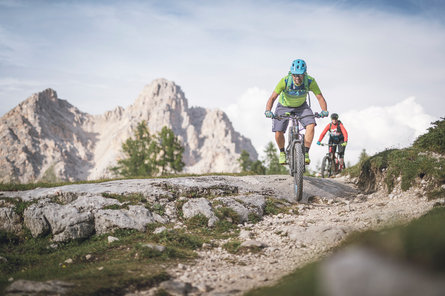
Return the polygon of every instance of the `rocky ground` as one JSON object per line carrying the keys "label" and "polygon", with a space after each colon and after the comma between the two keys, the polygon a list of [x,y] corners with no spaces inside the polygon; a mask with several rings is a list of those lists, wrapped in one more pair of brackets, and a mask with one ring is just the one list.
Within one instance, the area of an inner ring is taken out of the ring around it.
{"label": "rocky ground", "polygon": [[[358,193],[350,181],[344,178],[332,180],[307,178],[304,185],[306,193],[304,203],[293,206],[292,213],[273,216],[265,216],[262,221],[256,224],[243,224],[239,237],[245,246],[253,246],[263,250],[259,252],[250,252],[237,255],[229,253],[222,248],[204,249],[199,252],[199,259],[187,265],[181,264],[169,272],[174,276],[174,280],[162,283],[161,288],[173,294],[239,295],[253,288],[272,284],[295,269],[326,255],[349,234],[355,231],[374,229],[391,224],[409,221],[426,213],[433,207],[434,202],[428,201],[422,194],[422,189],[416,189],[406,192],[396,190],[390,195],[382,191],[367,195]],[[266,183],[266,178],[262,178],[261,186],[274,187],[283,198],[291,196],[291,178],[284,176],[269,178],[270,183]],[[156,288],[146,291],[141,291],[127,295],[154,295]]]}
{"label": "rocky ground", "polygon": [[[144,231],[148,223],[171,223],[177,227],[185,227],[178,218],[175,203],[181,202],[184,219],[200,213],[209,219],[209,225],[215,219],[213,211],[222,205],[232,208],[241,218],[239,240],[245,251],[234,254],[221,247],[230,240],[215,240],[198,250],[198,259],[182,263],[167,271],[173,278],[152,289],[133,292],[127,296],[155,295],[160,288],[173,295],[239,295],[253,288],[272,284],[295,269],[329,254],[349,234],[353,232],[379,228],[390,224],[409,221],[431,210],[435,202],[427,200],[421,187],[406,192],[396,189],[390,194],[380,191],[367,195],[360,193],[354,186],[352,181],[345,178],[325,179],[305,177],[303,202],[296,204],[292,191],[292,177],[284,175],[272,176],[246,176],[242,177],[216,176],[165,179],[121,180],[95,184],[79,184],[47,189],[43,188],[20,192],[0,192],[2,202],[0,210],[3,228],[9,231],[21,231],[20,219],[14,216],[14,200],[21,200],[27,204],[24,214],[24,224],[35,236],[51,232],[55,241],[61,241],[88,237],[97,233],[106,233],[117,228],[130,228]],[[286,212],[275,215],[263,215],[265,200],[272,198],[286,200]],[[139,192],[144,198],[125,207],[123,203],[109,196],[126,195]],[[149,211],[145,205],[159,202],[166,210],[161,214]],[[255,224],[248,218],[251,213],[263,218]],[[9,292],[26,284],[18,281],[10,286]],[[118,207],[110,210],[110,205]]]}

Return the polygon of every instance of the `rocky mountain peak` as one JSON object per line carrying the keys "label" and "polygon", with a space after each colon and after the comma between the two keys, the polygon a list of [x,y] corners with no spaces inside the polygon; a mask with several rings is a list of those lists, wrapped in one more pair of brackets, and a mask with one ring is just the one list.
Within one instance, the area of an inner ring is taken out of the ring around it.
{"label": "rocky mountain peak", "polygon": [[152,109],[153,108],[157,109],[160,107],[168,106],[174,110],[183,105],[183,109],[188,109],[187,102],[184,92],[173,81],[169,81],[165,79],[161,78],[155,80],[149,84],[145,86],[133,105],[135,109],[143,107]]}
{"label": "rocky mountain peak", "polygon": [[101,115],[90,115],[80,111],[65,100],[60,99],[55,91],[50,89],[34,94],[2,117],[0,123],[0,182],[30,182],[40,180],[78,180],[107,178],[112,177],[109,168],[115,165],[118,159],[122,158],[122,144],[132,133],[139,122],[146,120],[151,134],[160,131],[165,126],[172,129],[183,144],[185,150],[183,158],[186,165],[185,173],[234,172],[240,171],[237,160],[242,150],[247,150],[253,159],[257,159],[257,153],[250,140],[236,132],[226,114],[219,110],[210,110],[199,107],[189,108],[184,92],[174,82],[163,79],[156,79],[145,87],[132,105],[127,108],[118,107]]}

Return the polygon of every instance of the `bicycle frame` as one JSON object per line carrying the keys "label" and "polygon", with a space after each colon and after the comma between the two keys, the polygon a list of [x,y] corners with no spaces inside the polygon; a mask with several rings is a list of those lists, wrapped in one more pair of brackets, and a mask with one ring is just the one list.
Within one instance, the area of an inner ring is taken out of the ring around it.
{"label": "bicycle frame", "polygon": [[[333,175],[338,174],[343,168],[340,167],[340,161],[338,155],[338,149],[335,150],[335,152],[331,152],[331,149],[329,149],[322,161],[321,172],[322,177],[324,178],[325,176],[325,171],[327,171],[329,177]],[[326,146],[331,147],[340,146],[340,144],[319,144],[322,146]]]}
{"label": "bicycle frame", "polygon": [[300,117],[295,114],[293,111],[282,116],[274,117],[279,120],[285,119],[289,119],[290,123],[288,129],[289,134],[288,137],[288,144],[286,148],[286,159],[289,166],[289,171],[294,180],[294,193],[297,201],[301,200],[303,196],[303,174],[305,170],[304,151],[304,135],[300,132],[304,129],[300,129],[300,120],[306,117],[320,117],[317,112],[315,115],[308,115]]}
{"label": "bicycle frame", "polygon": [[[304,136],[305,135],[300,132],[304,129],[300,129],[300,125],[299,121],[296,117],[292,117],[288,120],[290,121],[288,129],[288,144],[286,150],[287,163],[289,164],[289,170],[292,177],[293,175],[293,171],[294,171],[292,166],[294,163],[293,164],[292,158],[296,155],[292,155],[294,148],[296,145],[300,145],[303,152],[304,152]],[[303,173],[305,171],[305,167],[304,169]]]}

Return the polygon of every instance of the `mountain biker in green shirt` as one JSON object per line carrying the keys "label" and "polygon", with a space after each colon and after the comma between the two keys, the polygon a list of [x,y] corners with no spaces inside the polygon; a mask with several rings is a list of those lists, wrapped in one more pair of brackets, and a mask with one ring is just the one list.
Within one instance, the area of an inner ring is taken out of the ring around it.
{"label": "mountain biker in green shirt", "polygon": [[[327,110],[327,104],[314,78],[307,74],[307,65],[304,60],[298,59],[292,62],[288,75],[282,78],[278,83],[267,102],[265,114],[266,118],[273,118],[277,116],[283,115],[287,112],[294,112],[299,116],[314,115],[306,100],[309,90],[314,93],[322,110],[320,113],[321,117],[326,117],[330,114]],[[273,119],[272,132],[275,132],[275,139],[280,151],[280,155],[279,160],[280,164],[286,164],[285,145],[285,139],[284,134],[287,128],[289,120],[281,120]],[[315,121],[314,117],[306,117],[299,121],[306,130],[305,135],[305,163],[310,164],[309,150],[313,140],[314,134]],[[275,110],[275,115],[271,110],[275,101],[279,96],[279,100]]]}

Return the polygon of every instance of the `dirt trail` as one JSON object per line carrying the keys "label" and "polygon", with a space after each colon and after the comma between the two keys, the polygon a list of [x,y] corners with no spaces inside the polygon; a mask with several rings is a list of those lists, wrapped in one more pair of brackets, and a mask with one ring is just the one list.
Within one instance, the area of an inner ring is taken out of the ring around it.
{"label": "dirt trail", "polygon": [[[430,202],[415,189],[407,192],[396,192],[390,195],[380,191],[370,195],[362,195],[344,179],[326,179],[306,178],[304,185],[305,189],[304,204],[295,204],[289,214],[279,214],[275,216],[265,216],[263,220],[256,224],[242,225],[239,240],[265,246],[261,252],[236,255],[229,253],[222,248],[204,248],[198,252],[199,258],[188,265],[179,264],[177,268],[169,271],[175,283],[190,283],[193,287],[191,295],[240,295],[250,289],[261,286],[270,285],[295,269],[326,255],[351,232],[378,228],[392,223],[409,221],[424,214],[432,208],[434,202]],[[282,198],[292,200],[292,178],[287,176],[252,176],[252,182],[257,181],[262,187],[271,188]],[[153,295],[154,289],[147,291],[141,291],[128,295]],[[219,246],[223,245],[226,241],[218,241]]]}

